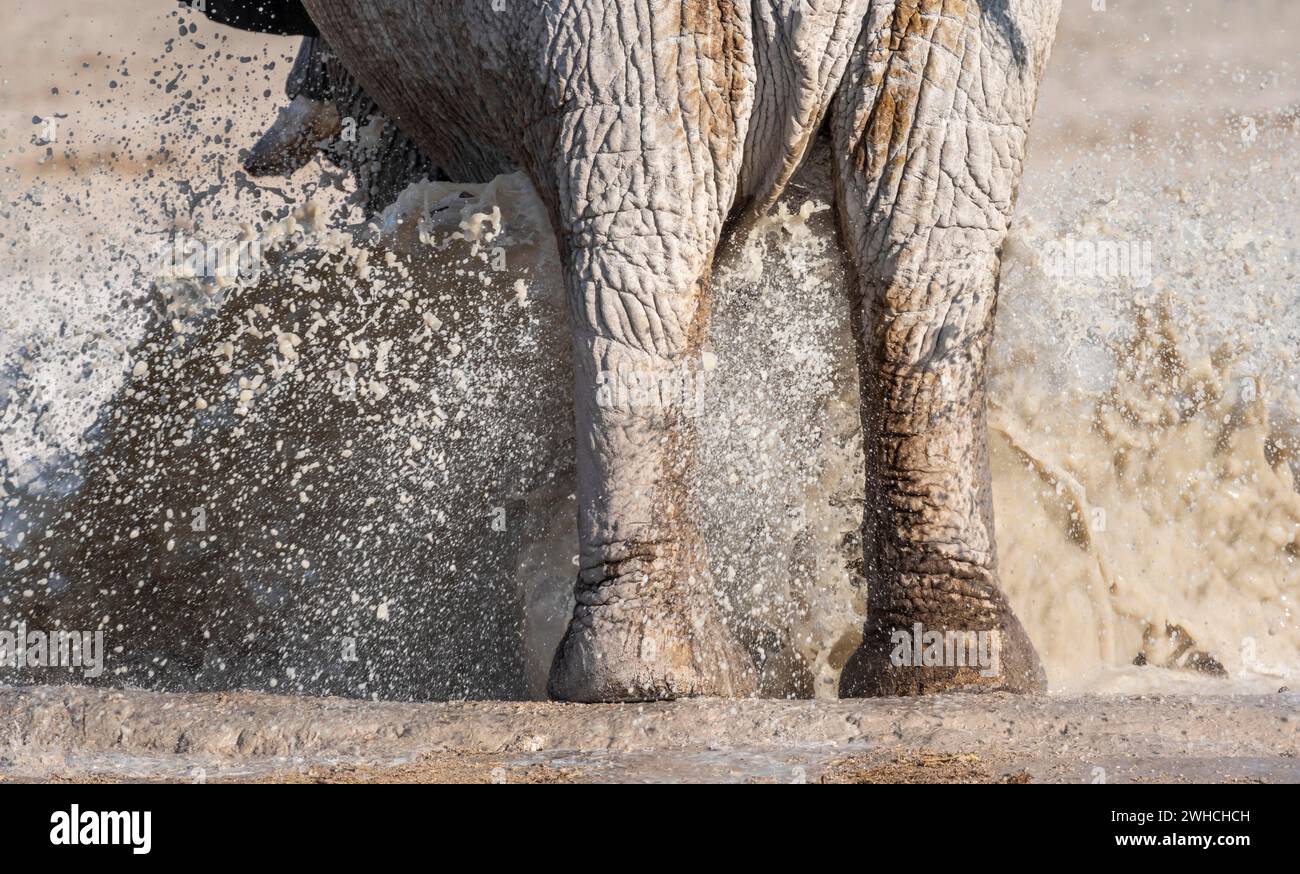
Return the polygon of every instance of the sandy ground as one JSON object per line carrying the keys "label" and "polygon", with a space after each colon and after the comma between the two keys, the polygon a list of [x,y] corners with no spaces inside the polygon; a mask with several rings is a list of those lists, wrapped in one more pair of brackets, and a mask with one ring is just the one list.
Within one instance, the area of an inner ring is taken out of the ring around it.
{"label": "sandy ground", "polygon": [[348,782],[1068,782],[1300,782],[1300,696],[1290,692],[1265,696],[1034,697],[976,696],[838,701],[702,700],[636,705],[582,705],[488,702],[399,703],[252,694],[182,695],[69,687],[0,688],[0,773],[5,781]]}

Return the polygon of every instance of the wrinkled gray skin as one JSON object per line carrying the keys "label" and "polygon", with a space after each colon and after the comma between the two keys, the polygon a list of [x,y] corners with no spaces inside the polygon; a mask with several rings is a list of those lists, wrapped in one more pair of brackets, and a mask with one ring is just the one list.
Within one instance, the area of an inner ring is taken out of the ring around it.
{"label": "wrinkled gray skin", "polygon": [[[550,694],[572,701],[654,700],[694,695],[744,696],[755,690],[754,666],[720,619],[697,530],[683,509],[695,438],[681,376],[708,378],[700,348],[709,311],[704,280],[721,236],[772,206],[823,123],[832,133],[841,234],[856,266],[864,426],[868,459],[867,562],[870,611],[862,645],[843,672],[842,696],[916,694],[955,689],[1039,690],[1044,682],[1037,655],[998,586],[984,420],[985,360],[992,329],[999,259],[1023,165],[1028,125],[1060,8],[1057,0],[675,0],[305,0],[310,14],[343,63],[378,104],[450,178],[479,182],[517,166],[529,174],[552,214],[566,275],[573,331],[581,541],[576,611],[552,666]],[[987,679],[975,668],[894,666],[890,634],[920,622],[927,631],[1000,631],[1001,673]]]}

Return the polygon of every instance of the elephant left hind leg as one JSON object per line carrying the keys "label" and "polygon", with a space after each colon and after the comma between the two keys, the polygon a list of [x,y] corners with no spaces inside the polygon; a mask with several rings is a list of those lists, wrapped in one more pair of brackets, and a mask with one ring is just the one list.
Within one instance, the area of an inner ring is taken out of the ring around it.
{"label": "elephant left hind leg", "polygon": [[1021,171],[1030,113],[1055,26],[1056,5],[1042,0],[1010,0],[996,16],[990,4],[952,0],[910,0],[892,5],[874,3],[831,113],[841,228],[855,265],[860,298],[863,423],[868,479],[864,538],[869,591],[864,640],[841,673],[840,696],[850,697],[990,690],[1029,692],[1043,689],[1046,681],[1036,652],[1000,587],[997,571],[985,423],[985,361],[992,333],[1000,255]]}
{"label": "elephant left hind leg", "polygon": [[736,189],[752,97],[752,64],[741,39],[748,10],[743,4],[666,4],[648,12],[643,3],[582,3],[584,22],[601,30],[547,50],[568,74],[554,148],[534,173],[550,183],[573,327],[579,521],[579,568],[574,616],[555,656],[548,686],[553,697],[574,701],[641,701],[693,696],[746,696],[755,689],[755,669],[746,650],[734,639],[714,598],[702,538],[688,511],[687,490],[694,465],[703,345],[707,322],[706,276]]}
{"label": "elephant left hind leg", "polygon": [[[734,641],[713,598],[702,539],[687,513],[687,489],[695,458],[695,425],[701,389],[700,347],[707,313],[702,274],[716,242],[707,227],[673,213],[690,195],[679,186],[691,184],[692,173],[664,166],[635,179],[582,174],[577,192],[583,208],[565,208],[564,248],[573,329],[579,520],[579,568],[574,615],[555,655],[548,688],[553,698],[582,702],[659,700],[690,696],[743,696],[753,691],[753,668],[746,651]],[[603,131],[619,147],[617,108],[589,110],[581,123]],[[626,158],[624,152],[592,157],[595,167],[616,169]]]}
{"label": "elephant left hind leg", "polygon": [[[734,641],[713,598],[701,537],[686,512],[686,488],[694,464],[695,422],[702,389],[698,347],[705,312],[699,281],[673,268],[681,249],[696,248],[688,241],[654,231],[637,211],[614,216],[615,226],[630,218],[642,228],[637,236],[578,245],[570,256],[569,283],[575,306],[575,393],[579,516],[579,568],[574,615],[556,653],[549,681],[551,697],[573,701],[639,701],[694,696],[742,696],[753,691],[753,668],[746,651]],[[646,270],[644,263],[659,264],[659,270]],[[689,277],[682,286],[674,275]]]}

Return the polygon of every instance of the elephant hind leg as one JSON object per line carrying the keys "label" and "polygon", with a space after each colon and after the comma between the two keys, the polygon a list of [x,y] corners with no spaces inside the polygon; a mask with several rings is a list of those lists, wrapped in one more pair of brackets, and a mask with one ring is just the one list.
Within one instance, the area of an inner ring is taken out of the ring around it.
{"label": "elephant hind leg", "polygon": [[743,696],[753,693],[755,672],[747,652],[732,637],[715,602],[701,536],[687,512],[687,487],[695,465],[696,424],[706,388],[702,351],[708,312],[704,280],[720,234],[729,185],[704,145],[687,139],[681,115],[657,106],[596,104],[565,116],[561,142],[575,144],[563,163],[557,210],[573,331],[580,550],[575,613],[554,658],[549,684],[551,697],[574,701],[642,701],[694,696]]}
{"label": "elephant hind leg", "polygon": [[649,234],[640,237],[638,257],[631,261],[609,244],[571,256],[570,287],[579,312],[575,319],[575,390],[580,549],[575,612],[555,655],[548,690],[556,699],[587,702],[660,700],[690,696],[743,696],[754,691],[754,671],[747,653],[733,639],[714,600],[701,537],[686,513],[686,489],[695,458],[695,421],[703,391],[698,340],[703,311],[699,283],[688,278],[685,288],[675,287],[672,251],[684,241]]}
{"label": "elephant hind leg", "polygon": [[854,262],[860,300],[863,421],[868,473],[865,536],[869,592],[864,641],[843,670],[840,692],[843,697],[922,694],[952,690],[1038,691],[1046,684],[1038,656],[998,584],[985,420],[985,359],[992,333],[999,259],[1021,170],[1030,112],[1055,25],[1055,5],[1034,0],[1009,0],[1007,16],[988,16],[980,4],[958,0],[913,0],[891,6],[874,4],[831,111],[840,226]]}
{"label": "elephant hind leg", "polygon": [[[736,190],[753,97],[752,61],[742,38],[749,13],[743,4],[670,4],[645,17],[642,5],[605,3],[578,50],[564,46],[559,54],[575,67],[563,108],[555,120],[555,146],[529,172],[551,185],[574,337],[576,436],[580,544],[575,613],[554,660],[549,685],[553,697],[578,701],[626,701],[753,694],[756,674],[747,651],[731,636],[715,597],[701,537],[688,512],[687,489],[695,466],[696,425],[706,391],[702,347],[707,327],[706,277]],[[607,54],[614,43],[627,61]]]}

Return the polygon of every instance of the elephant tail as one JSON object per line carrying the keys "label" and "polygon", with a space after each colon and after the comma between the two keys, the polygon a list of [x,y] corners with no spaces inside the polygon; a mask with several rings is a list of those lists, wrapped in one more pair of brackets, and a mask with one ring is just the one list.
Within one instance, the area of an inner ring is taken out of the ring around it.
{"label": "elephant tail", "polygon": [[250,31],[279,35],[319,36],[319,32],[300,0],[186,0],[191,9],[202,13],[215,22]]}

